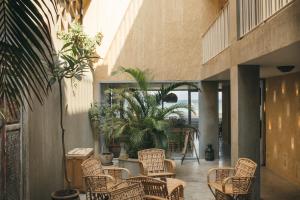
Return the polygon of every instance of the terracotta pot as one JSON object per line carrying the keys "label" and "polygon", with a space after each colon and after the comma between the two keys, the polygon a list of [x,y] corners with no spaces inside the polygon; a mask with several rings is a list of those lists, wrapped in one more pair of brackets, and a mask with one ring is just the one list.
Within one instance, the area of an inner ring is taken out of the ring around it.
{"label": "terracotta pot", "polygon": [[52,200],[80,200],[79,195],[79,191],[76,189],[67,189],[63,190],[59,190],[52,193],[51,192],[51,196]]}

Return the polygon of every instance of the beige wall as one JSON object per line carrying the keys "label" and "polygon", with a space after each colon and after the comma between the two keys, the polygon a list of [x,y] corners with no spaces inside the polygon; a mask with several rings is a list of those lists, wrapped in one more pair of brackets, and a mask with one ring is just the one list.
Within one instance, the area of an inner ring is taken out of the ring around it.
{"label": "beige wall", "polygon": [[279,175],[291,181],[300,185],[300,112],[300,73],[296,73],[294,74],[266,79],[266,130],[266,155],[267,167]]}
{"label": "beige wall", "polygon": [[[113,77],[109,76],[110,72],[114,70],[119,66],[136,67],[144,69],[149,69],[155,80],[200,80],[200,68],[202,61],[202,36],[220,9],[222,2],[218,0],[163,0],[131,0],[123,15],[115,15],[119,19],[114,19],[114,15],[114,9],[125,11],[117,5],[106,7],[100,6],[98,12],[113,13],[109,16],[101,16],[106,18],[98,21],[101,22],[99,30],[103,31],[105,47],[107,47],[106,38],[113,36],[113,40],[107,39],[110,47],[101,51],[103,59],[102,64],[97,67],[94,77],[95,82],[95,97],[98,97],[97,89],[98,91],[97,82],[105,80],[125,80],[127,77]],[[110,24],[120,22],[118,28],[113,31],[105,26],[115,26]],[[101,2],[109,2],[109,0],[102,0]],[[91,21],[87,17],[85,21]],[[128,1],[122,1],[124,4]]]}
{"label": "beige wall", "polygon": [[[58,88],[55,86],[45,101],[44,105],[40,105],[36,102],[33,108],[33,111],[28,111],[27,132],[24,133],[28,137],[26,142],[27,150],[27,169],[28,183],[30,199],[31,200],[49,199],[50,193],[56,190],[63,188],[62,157],[61,137],[59,123],[59,97]],[[69,150],[76,147],[93,147],[93,139],[89,123],[87,112],[91,102],[93,101],[92,78],[91,74],[81,82],[79,82],[76,88],[71,86],[70,80],[67,80],[64,97],[66,110],[64,114],[64,121],[66,132],[66,149]]]}

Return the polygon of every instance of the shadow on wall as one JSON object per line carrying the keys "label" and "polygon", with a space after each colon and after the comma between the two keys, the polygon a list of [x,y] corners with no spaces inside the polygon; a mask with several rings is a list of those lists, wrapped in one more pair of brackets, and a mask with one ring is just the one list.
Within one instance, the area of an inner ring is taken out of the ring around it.
{"label": "shadow on wall", "polygon": [[[59,189],[63,188],[62,155],[61,134],[59,126],[59,93],[56,84],[52,89],[44,103],[44,105],[34,104],[33,111],[28,111],[28,132],[24,134],[26,143],[24,144],[27,152],[26,165],[28,167],[25,173],[28,178],[28,185],[30,200],[50,199],[50,193]],[[68,90],[64,93],[64,98],[69,105],[64,117],[64,121],[66,132],[66,147],[67,151],[76,147],[93,147],[93,137],[90,126],[88,116],[88,108],[93,100],[92,91],[92,83],[90,79],[84,86],[79,84],[75,96]]]}
{"label": "shadow on wall", "polygon": [[[200,78],[199,67],[202,63],[201,52],[201,47],[202,35],[209,24],[208,21],[214,18],[220,7],[218,0],[207,2],[195,0],[186,2],[182,0],[176,1],[153,1],[137,0],[131,2],[127,10],[116,34],[103,60],[103,66],[96,69],[95,74],[95,82],[102,80],[115,80],[126,79],[122,76],[114,77],[109,77],[110,73],[120,66],[137,67],[144,69],[149,68],[156,80],[197,80]],[[104,67],[107,67],[107,76],[100,75]]]}

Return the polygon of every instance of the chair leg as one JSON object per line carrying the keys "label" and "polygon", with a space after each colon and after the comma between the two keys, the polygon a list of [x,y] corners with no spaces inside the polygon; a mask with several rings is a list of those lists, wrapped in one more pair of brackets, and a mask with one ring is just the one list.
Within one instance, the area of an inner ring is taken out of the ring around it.
{"label": "chair leg", "polygon": [[217,190],[216,189],[215,195],[216,193],[215,198],[217,200],[235,200],[234,197],[230,196],[231,195],[224,194],[224,193]]}
{"label": "chair leg", "polygon": [[208,185],[208,186],[214,197],[216,198],[216,191],[215,193],[209,184]]}
{"label": "chair leg", "polygon": [[251,194],[247,194],[243,195],[240,195],[236,196],[235,200],[251,200]]}

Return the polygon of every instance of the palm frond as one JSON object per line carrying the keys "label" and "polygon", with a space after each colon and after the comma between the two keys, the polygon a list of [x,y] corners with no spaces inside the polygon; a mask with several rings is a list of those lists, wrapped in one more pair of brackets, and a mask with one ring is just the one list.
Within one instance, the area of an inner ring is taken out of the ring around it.
{"label": "palm frond", "polygon": [[165,119],[167,117],[172,114],[175,114],[182,118],[183,116],[182,110],[181,112],[180,109],[186,109],[190,110],[189,109],[193,112],[194,112],[192,107],[191,109],[188,105],[184,104],[176,104],[172,105],[166,108],[158,110],[157,116],[161,119]]}
{"label": "palm frond", "polygon": [[137,82],[139,89],[141,89],[143,91],[147,91],[149,86],[148,80],[146,74],[146,72],[141,70],[141,69],[136,68],[132,68],[120,67],[120,69],[112,73],[112,75],[115,75],[121,73],[125,73],[129,75]]}
{"label": "palm frond", "polygon": [[32,103],[32,95],[36,96],[39,102],[43,104],[43,98],[47,91],[46,89],[48,81],[48,71],[51,70],[54,64],[53,55],[53,47],[50,28],[50,23],[54,22],[55,13],[51,13],[49,6],[56,8],[56,4],[55,0],[34,0],[30,1],[18,0],[2,0],[0,3],[0,97],[1,99],[5,98],[8,104],[15,103],[19,106],[24,104],[26,101],[30,106]]}

